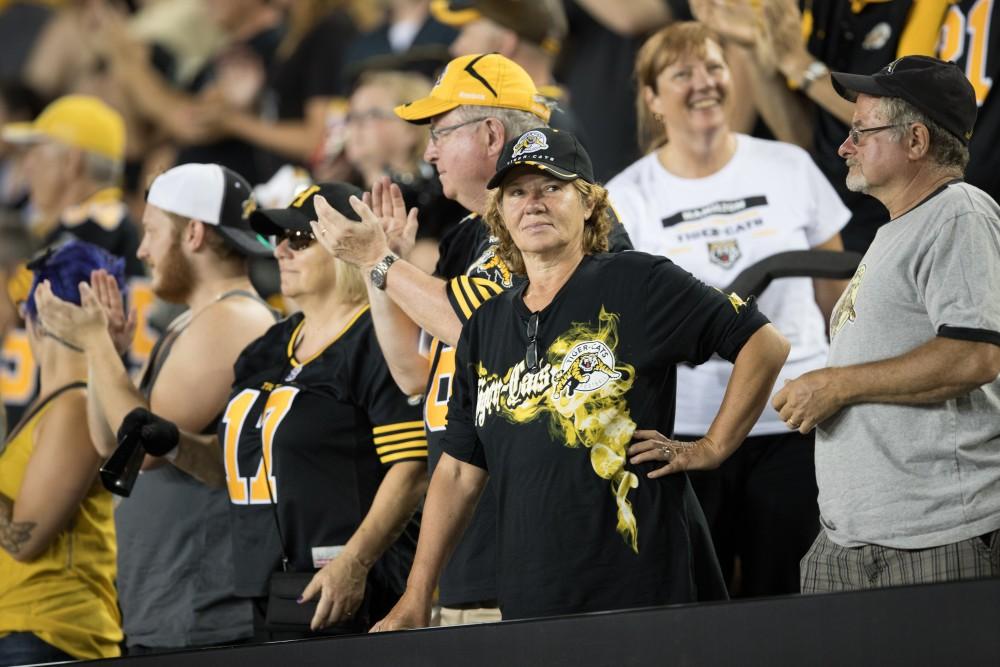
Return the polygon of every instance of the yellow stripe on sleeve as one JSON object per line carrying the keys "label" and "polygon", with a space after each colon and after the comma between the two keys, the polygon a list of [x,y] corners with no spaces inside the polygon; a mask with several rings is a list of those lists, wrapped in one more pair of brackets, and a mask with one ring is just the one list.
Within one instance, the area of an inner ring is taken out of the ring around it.
{"label": "yellow stripe on sleeve", "polygon": [[385,445],[376,448],[376,451],[379,456],[408,449],[427,447],[426,439],[415,439],[399,444]]}
{"label": "yellow stripe on sleeve", "polygon": [[384,457],[380,457],[380,461],[385,464],[405,459],[427,459],[427,449],[424,448],[392,454]]}
{"label": "yellow stripe on sleeve", "polygon": [[459,285],[459,281],[462,277],[451,280],[450,288],[460,309],[461,309],[464,320],[468,320],[472,316],[472,311],[464,297],[461,289]]}
{"label": "yellow stripe on sleeve", "polygon": [[418,429],[423,429],[423,421],[414,421],[402,422],[373,427],[372,431],[375,436],[382,434],[405,430]]}
{"label": "yellow stripe on sleeve", "polygon": [[462,290],[469,302],[472,310],[477,310],[482,304],[482,300],[477,296],[472,284],[467,276],[462,276],[460,279],[460,286]]}
{"label": "yellow stripe on sleeve", "polygon": [[503,290],[501,286],[491,281],[481,278],[473,278],[472,282],[484,301],[489,299],[496,295],[500,294]]}
{"label": "yellow stripe on sleeve", "polygon": [[419,430],[415,429],[399,433],[389,435],[381,436],[374,438],[374,443],[377,447],[382,445],[401,442],[407,440],[417,439],[426,437],[425,429],[422,426]]}

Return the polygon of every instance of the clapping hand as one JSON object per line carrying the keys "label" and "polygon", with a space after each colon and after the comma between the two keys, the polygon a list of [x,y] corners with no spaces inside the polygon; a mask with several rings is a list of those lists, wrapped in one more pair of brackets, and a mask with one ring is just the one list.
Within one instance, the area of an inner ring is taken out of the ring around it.
{"label": "clapping hand", "polygon": [[107,326],[108,330],[119,356],[124,356],[131,347],[136,329],[136,311],[130,310],[126,315],[123,297],[115,278],[106,271],[102,269],[91,272],[90,284],[97,302],[101,307],[107,319]]}
{"label": "clapping hand", "polygon": [[314,203],[318,219],[311,222],[311,227],[318,242],[332,255],[344,261],[366,270],[371,268],[390,252],[386,232],[381,222],[370,206],[357,197],[351,196],[349,202],[354,211],[361,217],[360,221],[349,219],[331,205],[320,195],[315,195]]}
{"label": "clapping hand", "polygon": [[391,182],[388,176],[383,176],[373,184],[371,193],[364,193],[364,203],[368,205],[383,226],[390,249],[402,258],[407,258],[415,244],[418,225],[418,209],[415,207],[407,211],[402,192],[398,185]]}

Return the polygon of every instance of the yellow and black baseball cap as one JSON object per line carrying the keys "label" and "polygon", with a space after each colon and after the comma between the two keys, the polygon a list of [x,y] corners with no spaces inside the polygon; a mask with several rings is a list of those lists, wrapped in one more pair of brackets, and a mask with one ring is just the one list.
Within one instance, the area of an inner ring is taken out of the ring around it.
{"label": "yellow and black baseball cap", "polygon": [[487,185],[487,189],[494,189],[500,186],[508,173],[513,169],[522,165],[536,168],[559,179],[569,181],[581,179],[589,183],[595,183],[592,162],[587,152],[573,134],[546,127],[539,127],[526,132],[506,144],[496,166],[497,170]]}
{"label": "yellow and black baseball cap", "polygon": [[114,160],[123,160],[125,151],[125,126],[123,118],[118,112],[98,98],[84,95],[68,95],[53,101],[34,121],[5,124],[2,129],[2,139],[13,144],[28,144],[48,140],[57,142]]}
{"label": "yellow and black baseball cap", "polygon": [[432,14],[437,21],[458,28],[483,18],[488,19],[512,31],[524,39],[537,45],[553,55],[558,54],[568,30],[568,22],[561,0],[432,0],[430,7]]}
{"label": "yellow and black baseball cap", "polygon": [[523,68],[511,60],[497,53],[468,55],[456,58],[448,63],[427,97],[396,107],[394,112],[402,119],[417,124],[426,124],[434,117],[448,112],[462,105],[472,105],[520,110],[530,112],[547,122],[551,113],[531,78]]}
{"label": "yellow and black baseball cap", "polygon": [[353,220],[360,220],[350,203],[350,197],[362,198],[363,192],[352,184],[341,182],[313,184],[298,194],[288,207],[277,209],[258,209],[249,215],[249,224],[257,233],[267,237],[278,236],[285,230],[304,232],[311,232],[310,222],[318,219],[314,201],[317,195],[324,197],[331,206],[347,218]]}

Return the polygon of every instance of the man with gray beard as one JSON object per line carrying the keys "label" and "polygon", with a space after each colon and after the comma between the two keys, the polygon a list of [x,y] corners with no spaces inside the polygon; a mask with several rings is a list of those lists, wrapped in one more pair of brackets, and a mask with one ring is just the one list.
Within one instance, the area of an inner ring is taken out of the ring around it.
{"label": "man with gray beard", "polygon": [[977,111],[974,89],[958,66],[929,57],[908,55],[870,76],[833,73],[836,92],[855,104],[851,131],[838,151],[848,164],[847,188],[873,196],[888,209],[890,222],[881,227],[832,316],[828,366],[788,382],[772,401],[789,427],[805,433],[816,427],[816,470],[823,530],[801,563],[802,592],[826,592],[996,576],[1000,573],[1000,322],[1000,208],[988,194],[962,181]]}

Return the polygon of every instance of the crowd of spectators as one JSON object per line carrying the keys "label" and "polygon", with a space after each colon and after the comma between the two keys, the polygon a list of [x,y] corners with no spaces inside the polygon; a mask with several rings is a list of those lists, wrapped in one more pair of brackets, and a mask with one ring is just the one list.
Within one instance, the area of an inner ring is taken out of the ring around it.
{"label": "crowd of spectators", "polygon": [[[821,444],[863,441],[882,418],[917,423],[904,412],[851,410],[853,403],[948,402],[948,419],[993,411],[994,357],[958,343],[1000,345],[992,311],[968,305],[978,290],[933,293],[898,316],[947,317],[929,334],[954,346],[927,359],[976,358],[980,374],[954,375],[953,390],[870,394],[816,408],[824,365],[874,362],[848,334],[830,351],[875,260],[830,279],[811,267],[773,284],[751,302],[719,292],[751,265],[787,251],[886,252],[881,229],[909,212],[894,196],[965,180],[975,214],[988,217],[1000,190],[994,81],[1000,74],[1000,38],[986,28],[998,14],[992,1],[598,0],[0,0],[0,436],[0,567],[0,665],[23,659],[85,658],[369,630],[471,622],[682,601],[837,590],[850,578],[830,564],[851,548],[925,549],[938,539],[973,540],[960,557],[974,560],[981,544],[993,564],[942,571],[941,579],[1000,572],[996,508],[987,503],[945,525],[910,515],[954,500],[944,491],[910,492],[905,510],[852,514],[866,493],[843,480],[856,469],[820,453]],[[964,88],[940,88],[955,96],[945,123],[886,78],[910,55],[953,61],[971,85],[977,109],[962,108]],[[602,230],[554,261],[508,227],[539,201],[572,194],[585,210],[562,208],[566,229]],[[911,184],[874,189],[854,175],[868,140],[904,142],[907,122],[932,128],[911,138]],[[115,501],[101,488],[97,470],[129,433],[145,442],[147,454],[131,496]],[[622,378],[636,384],[621,420],[571,396],[581,384],[588,393]],[[310,572],[301,590],[305,622],[278,617],[279,573]],[[923,489],[897,470],[941,471],[893,452],[867,460],[882,479]],[[546,348],[579,360],[551,371],[553,407],[513,396],[548,376]],[[603,441],[560,410],[631,424],[627,437]],[[973,260],[914,242],[914,254],[941,262],[953,286]],[[961,496],[969,478],[988,487],[1000,460],[972,452],[973,470],[948,486]],[[513,440],[549,451],[563,439],[568,446],[527,464],[503,451]],[[993,267],[993,233],[952,245]],[[549,568],[588,529],[595,538],[574,551],[571,580]],[[559,334],[593,320],[593,350]],[[915,262],[899,289],[926,288],[926,265]],[[571,520],[550,502],[570,494],[586,508]],[[490,387],[526,404],[477,405]],[[82,571],[33,589],[38,570]],[[658,322],[656,332],[639,336],[617,318]],[[551,161],[538,173],[521,171],[526,154]],[[616,254],[632,249],[671,260],[665,265]],[[966,446],[999,440],[987,427],[970,435]],[[901,97],[924,115],[872,101]],[[585,470],[566,473],[579,448],[587,450]],[[648,576],[663,551],[674,569]],[[523,538],[528,516],[548,535]],[[64,446],[67,475],[49,469]],[[53,610],[70,603],[87,623]],[[951,180],[922,179],[944,165]],[[609,582],[636,559],[631,579]],[[902,516],[903,536],[885,527]]]}

